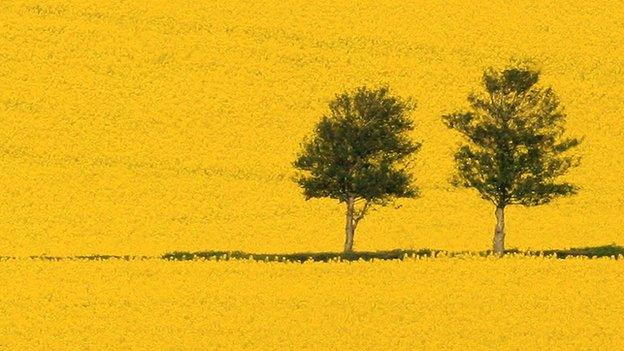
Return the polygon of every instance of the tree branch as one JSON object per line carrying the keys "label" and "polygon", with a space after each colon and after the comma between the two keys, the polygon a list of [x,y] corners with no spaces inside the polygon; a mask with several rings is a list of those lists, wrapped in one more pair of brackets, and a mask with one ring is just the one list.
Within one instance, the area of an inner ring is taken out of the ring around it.
{"label": "tree branch", "polygon": [[356,214],[354,218],[354,225],[357,226],[357,225],[361,219],[365,216],[367,212],[370,208],[372,206],[372,202],[368,200],[367,199],[364,205],[361,209],[360,211],[356,212]]}

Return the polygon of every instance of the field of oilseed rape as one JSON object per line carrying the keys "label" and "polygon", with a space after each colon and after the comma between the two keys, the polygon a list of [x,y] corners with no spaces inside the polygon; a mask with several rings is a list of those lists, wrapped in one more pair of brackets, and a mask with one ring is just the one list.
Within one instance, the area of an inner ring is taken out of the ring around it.
{"label": "field of oilseed rape", "polygon": [[418,260],[340,263],[287,263],[191,261],[173,262],[160,260],[87,262],[83,261],[0,261],[0,278],[4,282],[1,296],[0,348],[4,350],[215,350],[236,349],[259,350],[453,350],[619,350],[624,348],[624,300],[622,276],[624,267],[621,261],[606,259],[558,259],[520,257],[499,259],[474,257],[465,259],[430,258]]}
{"label": "field of oilseed rape", "polygon": [[531,58],[542,68],[542,84],[552,86],[567,110],[569,135],[586,137],[581,147],[582,165],[570,173],[568,179],[582,188],[578,195],[535,208],[510,207],[507,212],[507,246],[523,248],[575,247],[624,241],[621,216],[624,204],[620,189],[624,159],[624,98],[624,3],[620,1],[496,1],[478,2],[333,1],[297,2],[269,1],[162,1],[147,3],[132,1],[0,1],[0,138],[1,142],[0,255],[121,253],[157,255],[165,251],[214,249],[277,252],[341,250],[344,208],[333,200],[304,201],[299,188],[291,181],[293,163],[303,137],[308,136],[336,93],[362,85],[388,84],[396,95],[416,99],[414,139],[424,142],[414,167],[422,198],[400,201],[401,209],[383,208],[368,215],[358,227],[355,250],[429,247],[454,250],[489,249],[494,225],[493,208],[471,191],[453,189],[448,183],[457,136],[443,125],[441,115],[466,107],[467,93],[478,88],[484,67],[505,65],[511,58]]}
{"label": "field of oilseed rape", "polygon": [[450,187],[457,136],[443,125],[441,115],[466,107],[467,94],[478,88],[484,68],[504,66],[511,58],[532,59],[542,69],[542,84],[553,87],[568,115],[567,132],[581,138],[582,164],[566,177],[581,188],[579,194],[538,208],[510,207],[506,211],[507,247],[525,249],[567,248],[624,242],[622,179],[624,175],[624,1],[385,1],[167,1],[1,0],[0,7],[0,255],[17,258],[0,260],[0,314],[0,350],[25,350],[354,349],[456,349],[461,350],[624,349],[623,261],[603,259],[444,257],[398,261],[303,263],[237,261],[87,260],[30,260],[27,256],[108,254],[157,256],[168,251],[229,250],[278,253],[336,251],[343,247],[344,207],[332,200],[305,200],[294,181],[292,165],[304,137],[309,135],[336,93],[362,86],[388,85],[395,95],[416,100],[414,139],[424,143],[413,166],[422,197],[372,211],[358,227],[354,250],[419,249],[488,250],[494,228],[494,209],[473,192]]}

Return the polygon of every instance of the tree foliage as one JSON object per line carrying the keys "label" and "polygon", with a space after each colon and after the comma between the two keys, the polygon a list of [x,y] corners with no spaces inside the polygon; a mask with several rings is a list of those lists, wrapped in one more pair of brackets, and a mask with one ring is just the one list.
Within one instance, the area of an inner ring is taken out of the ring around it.
{"label": "tree foliage", "polygon": [[569,152],[582,141],[577,138],[566,137],[564,127],[566,115],[557,97],[551,88],[538,86],[540,72],[528,64],[514,64],[502,70],[487,69],[483,76],[483,92],[470,94],[468,100],[470,108],[466,111],[453,113],[442,117],[446,125],[462,134],[464,141],[455,154],[457,173],[453,180],[455,186],[475,188],[481,196],[501,208],[513,204],[529,206],[547,203],[555,198],[576,193],[578,188],[574,185],[558,179],[570,169],[578,165],[581,158]]}
{"label": "tree foliage", "polygon": [[413,130],[413,123],[406,114],[414,108],[412,103],[391,95],[387,86],[372,90],[365,87],[361,87],[353,91],[340,94],[329,104],[329,113],[323,116],[316,126],[314,135],[302,143],[302,150],[293,166],[300,171],[294,180],[302,187],[305,199],[326,197],[346,202],[351,198],[365,202],[358,217],[362,217],[371,205],[386,203],[394,198],[418,196],[418,190],[412,183],[412,176],[408,170],[410,156],[419,150],[421,144],[412,140],[407,133]]}

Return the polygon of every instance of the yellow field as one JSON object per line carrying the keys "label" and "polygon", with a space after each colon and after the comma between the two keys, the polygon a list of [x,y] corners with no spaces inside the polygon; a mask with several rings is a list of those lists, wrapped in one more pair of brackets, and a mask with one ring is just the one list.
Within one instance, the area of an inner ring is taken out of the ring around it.
{"label": "yellow field", "polygon": [[414,97],[420,105],[413,115],[418,127],[414,137],[424,142],[416,174],[423,193],[422,199],[402,201],[402,209],[386,208],[373,213],[363,221],[356,236],[356,250],[399,248],[488,249],[494,222],[492,208],[470,191],[454,191],[448,184],[455,138],[441,123],[440,115],[464,107],[467,93],[478,86],[482,70],[489,65],[504,65],[511,57],[532,58],[543,68],[545,83],[553,86],[568,110],[570,134],[585,136],[583,165],[569,176],[583,188],[578,196],[534,209],[511,208],[508,214],[508,247],[537,248],[624,243],[621,217],[624,207],[622,193],[624,134],[624,1],[490,1],[476,6],[473,1],[453,1],[442,4],[396,1],[233,2],[169,1],[8,1],[0,1],[0,167],[0,254],[155,254],[174,249],[236,249],[273,252],[342,249],[343,208],[329,199],[306,202],[290,179],[292,162],[304,135],[308,135],[335,93],[361,85],[388,83],[397,95]]}
{"label": "yellow field", "polygon": [[536,258],[490,259],[449,259],[440,258],[400,262],[305,264],[234,262],[177,262],[155,261],[57,262],[0,261],[0,278],[3,282],[3,292],[0,296],[0,350],[213,350],[236,349],[261,350],[624,350],[624,300],[622,276],[624,272],[622,261]]}
{"label": "yellow field", "polygon": [[[425,143],[417,161],[417,179],[422,191],[421,199],[401,201],[402,209],[386,208],[371,213],[357,229],[355,250],[427,248],[458,250],[489,249],[494,222],[493,209],[473,192],[455,190],[448,186],[456,137],[441,124],[440,116],[464,106],[467,94],[478,86],[483,68],[504,65],[511,58],[533,58],[543,70],[543,83],[553,86],[568,111],[570,134],[584,137],[582,166],[568,176],[583,189],[577,196],[537,208],[509,208],[507,246],[538,249],[624,243],[622,180],[624,176],[624,2],[563,0],[517,1],[316,1],[169,1],[1,0],[0,15],[0,255],[156,254],[176,250],[242,250],[252,252],[335,251],[342,249],[343,208],[331,200],[305,201],[291,180],[291,165],[303,137],[309,134],[335,93],[362,85],[389,84],[396,94],[417,100],[415,138]],[[307,264],[228,262],[101,261],[0,261],[0,350],[32,350],[351,349],[455,349],[460,350],[623,349],[624,307],[624,264],[613,260],[556,260],[539,258],[471,259],[439,259],[398,262]]]}

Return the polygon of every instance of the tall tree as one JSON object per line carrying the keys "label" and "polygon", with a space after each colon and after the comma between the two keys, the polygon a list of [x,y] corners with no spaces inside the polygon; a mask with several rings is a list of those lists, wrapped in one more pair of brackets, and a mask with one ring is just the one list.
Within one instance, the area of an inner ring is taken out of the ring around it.
{"label": "tall tree", "polygon": [[419,150],[421,143],[412,141],[407,132],[413,130],[413,122],[406,116],[413,108],[413,103],[391,95],[387,86],[372,90],[365,87],[360,87],[353,91],[336,95],[335,99],[329,103],[329,113],[323,116],[316,126],[313,136],[302,143],[302,150],[293,164],[298,171],[295,180],[301,187],[306,199],[327,197],[335,199],[346,205],[346,218],[344,252],[352,252],[356,227],[373,205],[385,205],[397,198],[413,198],[418,196],[418,189],[412,183],[412,176],[408,170],[410,157]]}
{"label": "tall tree", "polygon": [[518,204],[528,206],[545,204],[556,198],[576,194],[578,187],[559,179],[571,168],[579,165],[580,158],[570,151],[580,143],[580,139],[563,136],[566,116],[558,98],[550,87],[538,86],[540,71],[525,63],[515,63],[501,70],[487,69],[483,75],[483,93],[471,93],[468,98],[469,110],[443,116],[443,121],[448,127],[461,133],[464,139],[455,155],[457,172],[453,180],[455,186],[476,189],[482,198],[491,202],[495,207],[496,224],[493,241],[493,250],[497,255],[504,252],[505,227],[504,212],[508,205]]}

